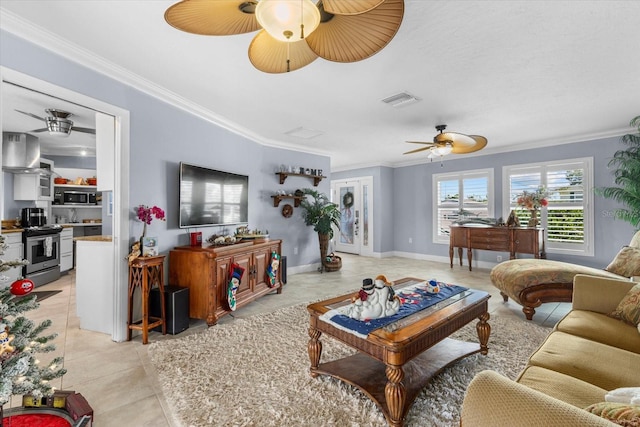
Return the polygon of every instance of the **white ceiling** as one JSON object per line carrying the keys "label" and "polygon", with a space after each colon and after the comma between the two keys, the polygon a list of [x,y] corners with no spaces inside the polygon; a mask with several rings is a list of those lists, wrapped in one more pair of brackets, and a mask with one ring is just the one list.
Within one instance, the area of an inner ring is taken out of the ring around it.
{"label": "white ceiling", "polygon": [[[450,131],[482,135],[490,140],[486,148],[474,155],[621,135],[630,131],[627,123],[640,113],[640,1],[439,1],[405,0],[405,17],[398,33],[386,48],[368,59],[354,63],[333,63],[320,58],[308,66],[287,74],[265,74],[253,68],[246,54],[254,34],[218,37],[193,35],[179,31],[165,23],[163,13],[174,1],[153,1],[1,0],[2,28],[51,48],[67,56],[170,101],[263,144],[293,148],[331,156],[333,170],[372,165],[396,166],[427,161],[425,153],[403,156],[403,152],[416,148],[405,140],[432,140],[437,124],[446,123]],[[403,91],[416,95],[422,101],[394,109],[380,100]],[[285,133],[299,127],[323,133],[311,139],[296,138]],[[85,122],[75,125],[93,127]]]}

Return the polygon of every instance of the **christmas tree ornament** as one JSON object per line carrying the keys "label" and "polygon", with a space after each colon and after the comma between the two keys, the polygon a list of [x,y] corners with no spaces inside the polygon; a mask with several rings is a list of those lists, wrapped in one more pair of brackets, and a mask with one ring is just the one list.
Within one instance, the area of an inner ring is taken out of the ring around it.
{"label": "christmas tree ornament", "polygon": [[35,285],[31,280],[23,278],[16,281],[11,284],[10,289],[10,294],[17,296],[23,296],[28,294],[34,289]]}
{"label": "christmas tree ornament", "polygon": [[15,349],[11,344],[15,337],[13,335],[9,335],[8,331],[9,331],[8,327],[4,324],[0,324],[0,356],[6,352],[11,354]]}

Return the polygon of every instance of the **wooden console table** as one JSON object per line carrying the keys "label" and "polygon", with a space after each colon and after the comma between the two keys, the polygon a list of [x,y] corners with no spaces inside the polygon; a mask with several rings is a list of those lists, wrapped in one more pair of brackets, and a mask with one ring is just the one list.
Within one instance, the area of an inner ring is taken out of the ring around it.
{"label": "wooden console table", "polygon": [[227,293],[231,264],[235,263],[241,266],[245,271],[236,294],[236,307],[239,308],[273,291],[282,292],[280,277],[281,270],[279,268],[275,286],[269,287],[266,270],[273,252],[281,254],[281,240],[269,240],[260,239],[252,241],[245,241],[227,246],[180,246],[169,252],[169,284],[190,288],[189,314],[191,318],[205,319],[209,326],[216,324],[219,318],[232,312],[227,301]]}
{"label": "wooden console table", "polygon": [[449,249],[450,267],[453,268],[454,248],[458,248],[459,265],[463,266],[462,255],[463,248],[466,248],[470,272],[472,269],[472,249],[508,252],[510,253],[510,259],[515,259],[517,253],[532,254],[537,258],[546,258],[544,238],[544,228],[536,227],[467,226],[462,225],[450,225],[450,245]]}

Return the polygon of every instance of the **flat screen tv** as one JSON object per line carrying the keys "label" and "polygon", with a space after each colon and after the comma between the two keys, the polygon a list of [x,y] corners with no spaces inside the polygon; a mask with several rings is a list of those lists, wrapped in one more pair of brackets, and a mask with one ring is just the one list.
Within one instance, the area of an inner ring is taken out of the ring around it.
{"label": "flat screen tv", "polygon": [[180,228],[244,224],[248,223],[248,190],[249,176],[198,166],[180,162],[180,187],[179,191],[180,205],[180,212],[179,216]]}

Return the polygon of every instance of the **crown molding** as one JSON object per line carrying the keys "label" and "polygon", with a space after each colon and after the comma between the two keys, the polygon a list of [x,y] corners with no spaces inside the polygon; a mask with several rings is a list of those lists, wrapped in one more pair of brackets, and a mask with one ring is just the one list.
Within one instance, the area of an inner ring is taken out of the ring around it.
{"label": "crown molding", "polygon": [[320,155],[328,155],[327,151],[315,150],[305,150],[287,143],[264,138],[228,119],[209,110],[130,71],[102,57],[36,25],[5,9],[0,6],[0,29],[4,30],[82,66],[113,79],[207,121],[211,122],[233,133],[237,134],[261,145]]}

